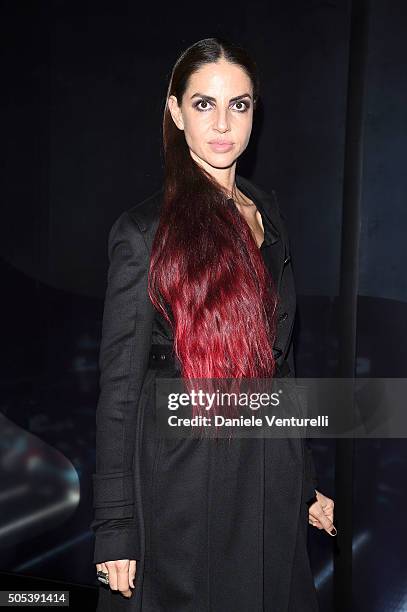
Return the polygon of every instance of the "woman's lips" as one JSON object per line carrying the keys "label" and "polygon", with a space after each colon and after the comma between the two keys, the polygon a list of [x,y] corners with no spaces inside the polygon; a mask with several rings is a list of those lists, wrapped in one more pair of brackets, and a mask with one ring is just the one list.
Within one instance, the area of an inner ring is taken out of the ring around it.
{"label": "woman's lips", "polygon": [[209,144],[213,151],[218,152],[226,152],[232,149],[234,145],[233,143],[225,143],[209,142]]}

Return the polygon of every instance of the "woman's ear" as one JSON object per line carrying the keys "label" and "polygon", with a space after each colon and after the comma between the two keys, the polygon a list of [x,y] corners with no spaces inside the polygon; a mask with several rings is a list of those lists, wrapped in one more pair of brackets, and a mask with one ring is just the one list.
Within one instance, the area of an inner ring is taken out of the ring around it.
{"label": "woman's ear", "polygon": [[167,104],[173,120],[176,125],[180,130],[184,130],[184,125],[181,110],[178,104],[176,96],[173,95],[169,96]]}

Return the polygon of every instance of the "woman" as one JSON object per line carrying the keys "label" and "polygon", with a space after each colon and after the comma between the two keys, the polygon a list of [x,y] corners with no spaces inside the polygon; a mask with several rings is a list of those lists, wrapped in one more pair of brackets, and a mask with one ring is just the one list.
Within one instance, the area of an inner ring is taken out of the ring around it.
{"label": "woman", "polygon": [[164,188],[120,215],[109,232],[109,268],[100,353],[101,390],[97,411],[97,457],[94,481],[95,566],[109,581],[99,589],[98,610],[130,610],[146,612],[197,612],[316,611],[318,606],[306,548],[307,522],[330,533],[333,527],[333,501],[315,490],[317,482],[310,450],[301,438],[261,439],[237,438],[227,445],[215,440],[188,438],[169,440],[157,434],[154,387],[156,377],[213,378],[262,378],[294,375],[292,333],[295,310],[295,297],[287,234],[275,199],[235,172],[237,160],[248,145],[258,94],[258,81],[254,64],[242,48],[214,37],[197,42],[182,54],[174,66],[168,90],[163,125],[165,161]]}

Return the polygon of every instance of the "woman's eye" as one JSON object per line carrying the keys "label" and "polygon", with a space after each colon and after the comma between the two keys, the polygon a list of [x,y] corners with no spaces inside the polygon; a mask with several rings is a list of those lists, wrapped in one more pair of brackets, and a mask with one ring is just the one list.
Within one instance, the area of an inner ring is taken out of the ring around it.
{"label": "woman's eye", "polygon": [[250,108],[250,105],[247,103],[243,101],[239,101],[235,102],[235,105],[240,105],[240,108],[238,108],[239,112],[244,112]]}
{"label": "woman's eye", "polygon": [[[206,100],[202,99],[195,102],[193,106],[199,111],[203,112],[208,110],[211,108],[211,104]],[[233,106],[238,106],[237,110],[239,111],[237,112],[245,112],[250,108],[250,104],[246,102],[242,101],[236,101]]]}
{"label": "woman's eye", "polygon": [[[194,105],[195,109],[196,107],[198,111],[205,111],[209,108],[210,108],[209,102],[206,100],[198,100]],[[199,105],[207,105],[203,108],[199,108]]]}

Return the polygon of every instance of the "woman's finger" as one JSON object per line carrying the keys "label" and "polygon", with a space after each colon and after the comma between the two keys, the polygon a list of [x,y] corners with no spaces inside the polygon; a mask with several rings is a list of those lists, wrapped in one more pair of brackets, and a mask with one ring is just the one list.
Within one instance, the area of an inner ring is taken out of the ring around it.
{"label": "woman's finger", "polygon": [[314,517],[309,517],[309,523],[313,526],[318,528],[319,529],[323,529],[322,525],[321,524],[318,519],[312,518]]}
{"label": "woman's finger", "polygon": [[[108,569],[105,563],[104,562],[102,563],[97,563],[96,566],[96,572],[101,571],[106,573],[109,574]],[[109,579],[109,576],[108,577]]]}
{"label": "woman's finger", "polygon": [[[329,535],[334,536],[337,534],[337,530],[333,523],[333,501],[318,492],[318,501],[311,505],[309,509],[309,516],[311,524],[319,529],[325,529]],[[325,500],[332,503],[326,503],[325,506],[326,510],[325,512],[321,504],[325,503]]]}
{"label": "woman's finger", "polygon": [[326,498],[326,504],[321,504],[324,513],[327,518],[333,523],[334,517],[334,502],[331,498]]}
{"label": "woman's finger", "polygon": [[130,562],[128,561],[123,562],[120,561],[116,562],[117,580],[117,587],[123,596],[128,597],[128,598],[132,596],[132,592],[130,589],[129,578],[129,574]]}
{"label": "woman's finger", "polygon": [[129,570],[129,581],[131,588],[135,588],[135,580],[137,563],[136,560],[132,560],[130,561]]}
{"label": "woman's finger", "polygon": [[105,564],[107,568],[109,581],[109,585],[110,589],[115,590],[117,590],[118,586],[117,585],[117,573],[116,568],[115,561],[109,561],[105,563]]}
{"label": "woman's finger", "polygon": [[336,528],[334,526],[332,521],[326,516],[325,515],[321,507],[317,506],[313,511],[313,516],[318,519],[322,526],[327,532],[330,535],[335,536],[337,532]]}

